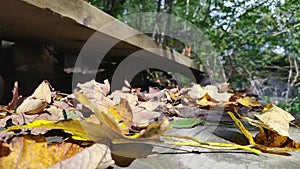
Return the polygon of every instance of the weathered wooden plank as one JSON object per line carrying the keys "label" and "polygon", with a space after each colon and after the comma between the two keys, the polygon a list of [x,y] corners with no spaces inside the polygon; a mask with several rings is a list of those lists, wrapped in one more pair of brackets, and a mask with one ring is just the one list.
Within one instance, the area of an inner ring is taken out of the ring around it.
{"label": "weathered wooden plank", "polygon": [[[31,42],[38,43],[46,43],[53,44],[63,50],[70,52],[78,53],[87,40],[95,31],[99,31],[104,42],[114,40],[120,40],[121,37],[125,37],[134,34],[138,34],[135,36],[131,36],[123,40],[113,47],[111,51],[108,54],[109,57],[125,57],[129,54],[140,49],[146,49],[157,48],[157,44],[152,39],[112,17],[82,0],[70,0],[66,1],[58,0],[10,0],[8,1],[0,1],[0,21],[1,25],[0,30],[0,38],[5,40]],[[197,70],[203,70],[190,59],[176,52],[171,52],[167,49],[166,52],[149,51],[152,53],[161,57],[163,57]],[[103,26],[111,22],[115,22],[114,29],[103,29]]]}

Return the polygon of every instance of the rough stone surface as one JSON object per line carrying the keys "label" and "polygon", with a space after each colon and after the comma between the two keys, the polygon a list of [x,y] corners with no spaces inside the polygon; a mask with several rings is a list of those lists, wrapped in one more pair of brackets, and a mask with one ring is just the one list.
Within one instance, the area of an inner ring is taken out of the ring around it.
{"label": "rough stone surface", "polygon": [[[218,168],[227,169],[231,169],[235,168],[244,169],[279,169],[300,168],[300,152],[291,152],[289,156],[280,155],[263,153],[259,156],[242,150],[233,150],[219,151],[200,148],[178,147],[181,149],[189,150],[194,152],[186,152],[176,149],[172,149],[160,147],[156,147],[152,150],[160,153],[147,156],[147,158],[137,159],[132,162],[128,167],[120,167],[116,166],[113,168],[120,169],[124,168],[129,169],[136,169],[140,168],[147,169],[165,169],[169,168],[184,169],[220,169]],[[243,143],[247,142],[244,137],[236,128],[210,126],[208,127],[199,126],[191,129],[181,129],[168,131],[168,133],[186,135],[193,136],[199,138],[203,141],[207,141],[230,142],[228,141]],[[292,128],[290,132],[291,137],[298,141],[300,140],[300,130],[296,128]],[[254,129],[253,133],[258,133]]]}

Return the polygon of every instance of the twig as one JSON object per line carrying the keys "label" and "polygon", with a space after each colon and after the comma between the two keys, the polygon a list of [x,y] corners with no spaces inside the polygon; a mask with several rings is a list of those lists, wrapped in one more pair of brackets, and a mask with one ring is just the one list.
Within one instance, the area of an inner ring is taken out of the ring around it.
{"label": "twig", "polygon": [[294,25],[290,28],[285,29],[279,32],[274,33],[272,36],[277,36],[287,32],[291,30],[291,29],[295,29],[296,27],[300,26],[300,23],[298,23]]}

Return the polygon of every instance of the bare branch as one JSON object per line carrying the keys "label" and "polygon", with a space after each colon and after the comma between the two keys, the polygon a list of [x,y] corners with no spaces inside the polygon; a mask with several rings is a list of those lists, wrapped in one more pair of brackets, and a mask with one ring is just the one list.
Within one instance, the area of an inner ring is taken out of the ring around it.
{"label": "bare branch", "polygon": [[279,32],[272,33],[274,34],[271,36],[277,36],[290,31],[291,30],[296,28],[296,27],[300,26],[300,23],[298,23],[294,25],[290,28],[285,29]]}

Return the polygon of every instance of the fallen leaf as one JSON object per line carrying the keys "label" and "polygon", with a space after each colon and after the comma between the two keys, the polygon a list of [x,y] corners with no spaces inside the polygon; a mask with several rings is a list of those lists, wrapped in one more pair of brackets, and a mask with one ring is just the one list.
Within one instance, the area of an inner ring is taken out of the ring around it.
{"label": "fallen leaf", "polygon": [[116,90],[118,91],[114,91],[111,95],[111,96],[113,99],[114,104],[119,104],[121,100],[122,99],[126,99],[128,101],[129,105],[137,105],[138,103],[138,98],[137,96],[130,93],[124,93],[120,91]]}
{"label": "fallen leaf", "polygon": [[[51,118],[52,121],[56,121],[66,119],[81,119],[78,117],[80,116],[76,114],[76,110],[75,112],[73,107],[73,109],[63,109],[53,105],[52,105],[48,106],[48,107],[44,109],[44,111],[49,113],[53,118]],[[51,120],[49,119],[44,119],[47,120]]]}
{"label": "fallen leaf", "polygon": [[132,121],[133,117],[131,108],[127,100],[125,99],[121,99],[120,103],[116,106],[117,111],[121,118],[121,122],[122,120],[127,126],[131,126],[132,125]]}
{"label": "fallen leaf", "polygon": [[228,92],[230,89],[230,83],[220,83],[217,87],[219,92],[221,93]]}
{"label": "fallen leaf", "polygon": [[229,101],[230,97],[234,94],[226,93],[220,93],[218,92],[218,88],[216,86],[208,85],[204,87],[205,91],[207,91],[208,95],[213,99],[219,102],[225,102]]}
{"label": "fallen leaf", "polygon": [[76,86],[81,90],[77,92],[82,92],[93,104],[102,109],[103,107],[107,108],[111,106],[115,105],[113,101],[107,97],[106,97],[110,90],[110,86],[108,80],[106,80],[105,79],[104,84],[99,83],[94,80],[90,80],[92,81],[81,84],[80,83]]}
{"label": "fallen leaf", "polygon": [[[55,122],[46,120],[36,120],[30,123],[26,123],[25,125],[17,126],[13,126],[9,127],[6,131],[12,131],[22,129],[32,128],[49,129],[60,129],[70,132],[74,135],[82,138],[82,140],[86,140],[89,141],[91,140],[87,133],[84,130],[81,124],[85,122],[83,122],[76,120],[67,120]],[[93,126],[92,122],[91,125],[92,126]]]}
{"label": "fallen leaf", "polygon": [[251,145],[260,150],[269,153],[285,153],[289,151],[300,151],[300,142],[298,143],[297,143],[293,140],[287,136],[283,136],[279,134],[275,131],[270,130],[267,128],[262,127],[258,125],[258,126],[260,130],[258,134],[256,135],[254,139],[250,131],[243,125],[241,121],[236,118],[231,112],[227,112],[234,121],[238,128],[244,135],[248,140],[250,144]]}
{"label": "fallen leaf", "polygon": [[181,118],[183,119],[179,119],[171,121],[170,122],[170,123],[173,129],[174,128],[191,128],[195,126],[205,122],[206,121],[202,118]]}
{"label": "fallen leaf", "polygon": [[51,88],[49,82],[46,80],[44,80],[36,89],[32,95],[29,97],[39,99],[44,101],[49,104],[51,103]]}
{"label": "fallen leaf", "polygon": [[202,87],[198,84],[195,84],[188,93],[189,96],[194,99],[201,99],[203,97],[207,94],[213,99],[217,101],[218,102],[228,102],[230,98],[233,94],[227,93],[220,93],[218,92],[218,88],[216,86],[208,85],[204,87]]}
{"label": "fallen leaf", "polygon": [[156,111],[147,110],[141,107],[134,106],[133,108],[132,106],[133,116],[133,126],[140,127],[142,128],[147,127],[151,120],[152,120],[161,116],[161,113]]}
{"label": "fallen leaf", "polygon": [[203,97],[203,96],[208,92],[204,90],[201,86],[202,85],[196,84],[194,84],[190,91],[188,93],[189,96],[194,99],[199,99]]}
{"label": "fallen leaf", "polygon": [[104,144],[98,144],[96,143],[90,147],[86,148],[81,152],[72,157],[65,160],[61,161],[50,167],[47,169],[93,169],[98,168],[102,169],[107,168],[115,163],[112,159],[110,150],[108,146]]}
{"label": "fallen leaf", "polygon": [[105,110],[100,110],[85,96],[81,93],[77,93],[76,96],[76,97],[80,102],[82,104],[90,108],[95,114],[102,126],[103,126],[109,130],[109,131],[113,131],[119,134],[122,133],[122,127],[118,120],[115,119],[112,114],[109,113]]}
{"label": "fallen leaf", "polygon": [[90,115],[88,118],[85,118],[85,121],[91,123],[97,124],[101,124],[99,120],[98,119],[95,114]]}
{"label": "fallen leaf", "polygon": [[177,102],[180,97],[179,98],[179,93],[178,92],[174,93],[170,91],[167,92],[167,93],[170,97],[171,98],[170,101],[175,102]]}
{"label": "fallen leaf", "polygon": [[168,119],[167,118],[163,118],[161,121],[155,122],[151,124],[148,126],[147,126],[146,130],[143,130],[139,135],[138,133],[138,138],[145,138],[158,137],[164,132],[170,129],[171,127],[171,126]]}
{"label": "fallen leaf", "polygon": [[204,106],[214,106],[218,104],[214,101],[212,99],[208,94],[207,92],[200,100],[198,103],[199,105]]}
{"label": "fallen leaf", "polygon": [[165,91],[167,90],[163,89],[165,90],[161,90],[157,92],[151,93],[149,91],[149,94],[145,94],[146,97],[149,98],[149,101],[153,101],[151,102],[158,101],[163,101],[161,100],[165,99]]}
{"label": "fallen leaf", "polygon": [[120,103],[118,105],[114,106],[108,108],[108,112],[113,115],[114,119],[118,121],[118,123],[120,123],[122,127],[122,134],[128,134],[129,132],[129,128],[131,127],[133,119],[133,116],[132,111],[127,101],[127,100],[121,98]]}
{"label": "fallen leaf", "polygon": [[272,104],[267,104],[269,105],[266,105],[262,113],[260,114],[255,114],[255,115],[260,121],[270,127],[268,128],[275,131],[280,135],[285,136],[289,136],[289,123],[293,120],[295,119],[291,114],[276,106]]}
{"label": "fallen leaf", "polygon": [[[52,144],[48,145],[44,137],[40,136],[25,136],[21,137],[13,138],[12,142],[8,145],[4,143],[0,144],[1,148],[0,168],[11,169],[29,169],[36,168],[43,169],[48,167],[60,161],[68,158],[73,156],[84,149],[80,147],[81,146],[71,143],[60,143]],[[6,149],[6,150],[11,152],[9,152],[5,155],[2,151]],[[9,145],[9,150],[7,148]]]}
{"label": "fallen leaf", "polygon": [[52,104],[53,105],[57,107],[58,108],[63,109],[74,112],[76,111],[76,109],[68,103],[64,101],[60,101],[54,100]]}
{"label": "fallen leaf", "polygon": [[167,105],[163,102],[156,101],[150,102],[152,101],[149,101],[145,102],[140,102],[139,107],[146,108],[144,109],[152,111],[154,110],[160,106],[162,106]]}
{"label": "fallen leaf", "polygon": [[4,107],[1,107],[0,105],[0,119],[2,119],[8,116],[9,115],[13,114],[15,113],[10,110]]}
{"label": "fallen leaf", "polygon": [[236,101],[242,105],[248,107],[262,106],[261,105],[258,101],[257,101],[254,99],[250,97],[246,96],[247,97],[242,97],[237,99]]}
{"label": "fallen leaf", "polygon": [[17,108],[16,112],[19,114],[19,113],[32,114],[42,113],[44,110],[44,108],[48,106],[48,102],[47,104],[44,100],[33,98],[29,98],[25,99],[21,105]]}
{"label": "fallen leaf", "polygon": [[50,85],[48,81],[44,80],[38,87],[34,92],[32,95],[25,99],[21,105],[17,108],[16,112],[19,113],[31,114],[35,114],[43,112],[44,108],[48,106],[51,102],[51,92]]}
{"label": "fallen leaf", "polygon": [[103,96],[107,96],[110,91],[110,85],[108,80],[104,80],[104,84],[96,82],[94,79],[90,81],[82,84],[79,83],[77,86],[78,87],[81,89],[85,96],[86,95],[88,97],[94,98]]}
{"label": "fallen leaf", "polygon": [[8,104],[7,109],[9,110],[16,109],[17,105],[18,97],[19,97],[18,92],[18,84],[17,80],[14,84],[14,87],[12,91],[13,95],[13,97],[10,103]]}
{"label": "fallen leaf", "polygon": [[227,112],[232,119],[234,121],[238,128],[241,132],[248,140],[251,146],[252,145],[256,145],[255,141],[254,140],[251,132],[244,126],[240,120],[236,118],[232,112]]}
{"label": "fallen leaf", "polygon": [[259,132],[255,137],[255,141],[258,145],[259,144],[270,147],[285,147],[283,146],[287,145],[288,140],[292,141],[286,136],[284,136],[280,135],[276,132],[266,129],[262,128],[264,127],[259,127],[260,131]]}

